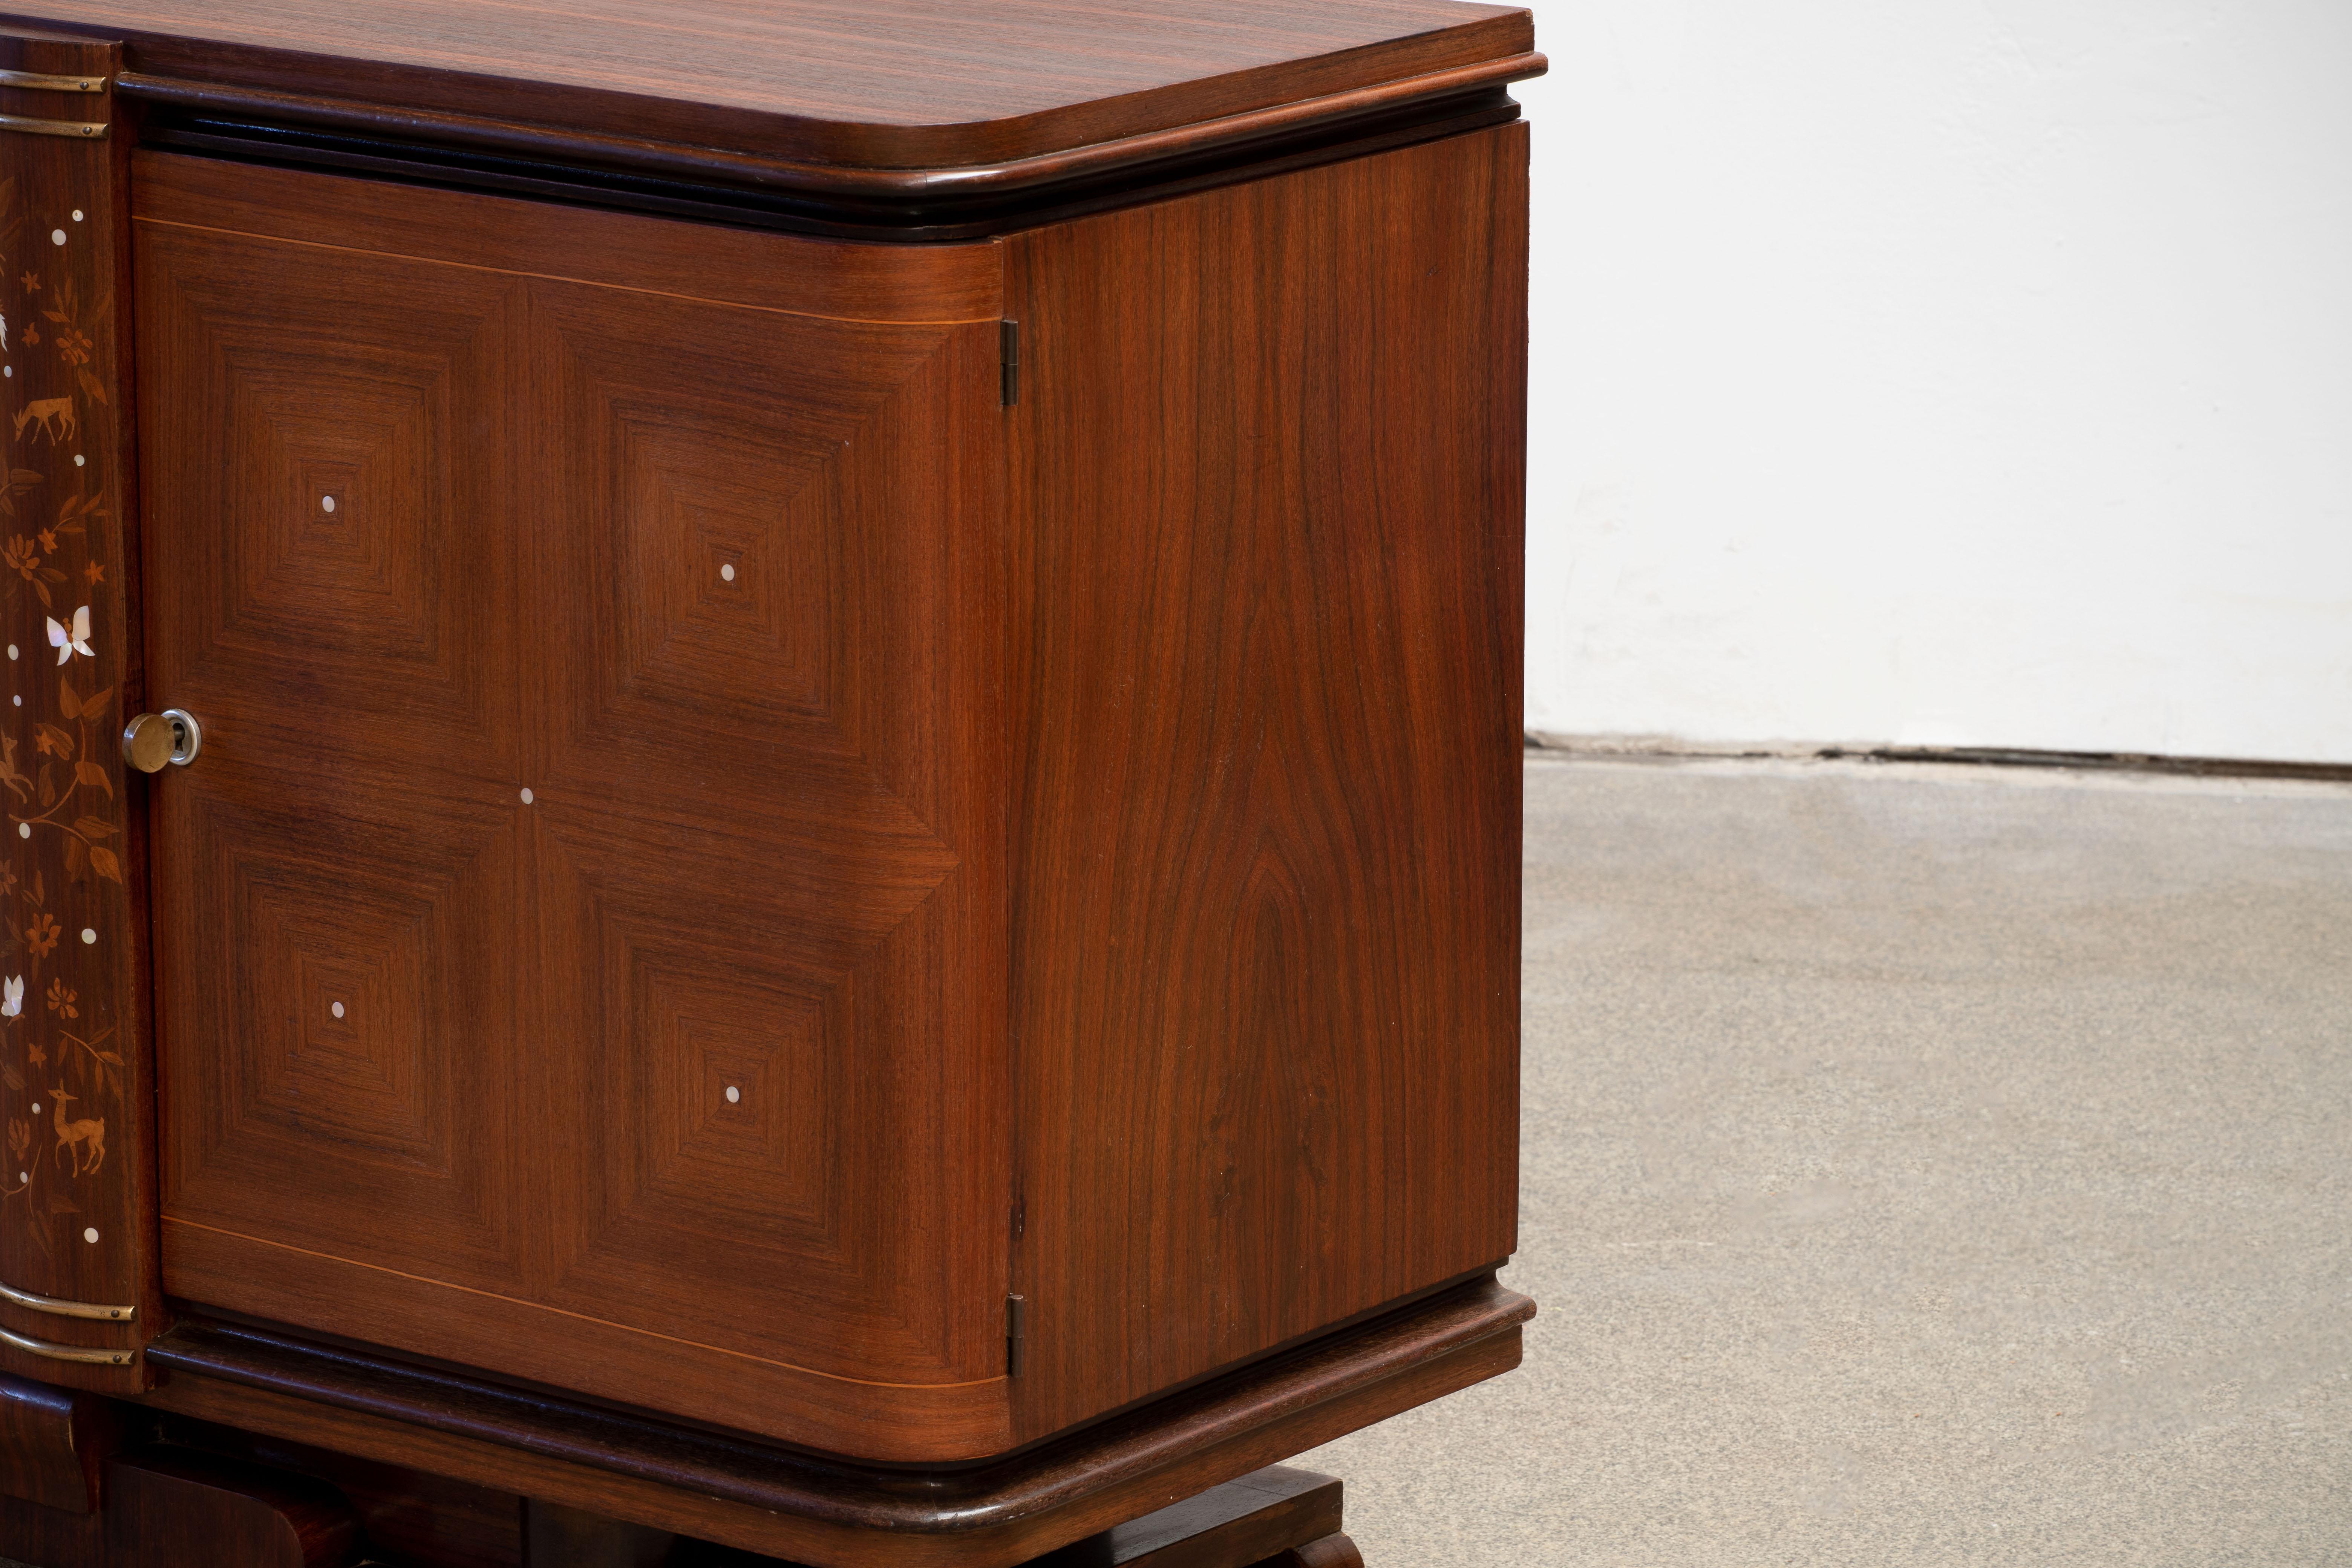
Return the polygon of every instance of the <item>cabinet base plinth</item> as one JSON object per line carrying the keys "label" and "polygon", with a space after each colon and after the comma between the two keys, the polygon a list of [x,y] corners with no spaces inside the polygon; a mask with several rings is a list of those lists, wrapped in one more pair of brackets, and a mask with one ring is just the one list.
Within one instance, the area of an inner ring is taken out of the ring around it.
{"label": "cabinet base plinth", "polygon": [[[355,1489],[350,1494],[319,1477],[169,1444],[150,1444],[115,1457],[106,1470],[104,1505],[95,1513],[76,1513],[0,1495],[0,1556],[36,1568],[794,1568],[784,1562],[535,1500],[452,1496],[447,1485],[419,1475],[407,1489],[397,1473],[278,1448],[278,1458],[320,1459]],[[1354,1543],[1340,1531],[1342,1484],[1328,1476],[1275,1465],[1032,1560],[1028,1568],[1364,1568]]]}
{"label": "cabinet base plinth", "polygon": [[1361,1568],[1340,1523],[1339,1482],[1280,1467],[1281,1460],[1517,1366],[1531,1303],[1483,1275],[1214,1380],[983,1464],[955,1468],[877,1468],[411,1365],[248,1328],[185,1319],[150,1350],[169,1378],[133,1401],[27,1385],[1,1448],[0,1554],[44,1568],[583,1568],[787,1563],[817,1568]]}

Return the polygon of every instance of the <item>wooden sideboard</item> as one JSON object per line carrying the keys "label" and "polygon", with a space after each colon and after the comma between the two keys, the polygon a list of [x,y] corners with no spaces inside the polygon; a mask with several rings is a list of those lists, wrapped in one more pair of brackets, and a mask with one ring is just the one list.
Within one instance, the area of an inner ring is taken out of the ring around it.
{"label": "wooden sideboard", "polygon": [[[352,1516],[288,1562],[552,1563],[559,1512],[814,1564],[1014,1564],[1211,1492],[1314,1445],[1513,1366],[1529,1305],[1493,1279],[1516,1246],[1520,651],[1528,137],[1506,87],[1542,69],[1526,12],[1436,0],[1156,0],[1142,5],[825,0],[54,0],[0,18],[0,612],[12,707],[0,710],[0,1550],[58,1568],[144,1562],[139,1531],[206,1488]],[[541,1523],[470,1557],[409,1524],[487,1513]]]}

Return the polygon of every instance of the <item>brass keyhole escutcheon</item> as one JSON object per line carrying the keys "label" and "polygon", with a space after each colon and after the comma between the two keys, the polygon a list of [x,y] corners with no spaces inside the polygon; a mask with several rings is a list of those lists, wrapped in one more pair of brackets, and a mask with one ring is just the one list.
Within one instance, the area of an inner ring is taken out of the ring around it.
{"label": "brass keyhole escutcheon", "polygon": [[123,731],[122,747],[126,762],[136,770],[150,773],[160,772],[166,765],[185,765],[195,758],[202,744],[201,729],[194,716],[181,710],[173,709],[158,713],[142,713],[132,719]]}

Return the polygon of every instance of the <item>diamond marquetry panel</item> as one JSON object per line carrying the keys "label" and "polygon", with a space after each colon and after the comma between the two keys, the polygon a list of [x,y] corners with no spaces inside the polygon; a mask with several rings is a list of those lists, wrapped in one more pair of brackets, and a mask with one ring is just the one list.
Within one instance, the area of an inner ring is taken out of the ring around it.
{"label": "diamond marquetry panel", "polygon": [[[600,445],[611,487],[588,544],[611,587],[604,607],[617,638],[615,656],[600,669],[597,694],[602,710],[686,700],[740,689],[751,675],[768,700],[797,715],[824,716],[833,564],[831,520],[794,505],[832,452],[768,408],[721,402],[699,410],[648,405],[644,391],[589,383],[572,390],[603,415]],[[622,591],[640,583],[650,592]]]}
{"label": "diamond marquetry panel", "polygon": [[[984,864],[964,874],[972,802],[936,757],[983,664],[957,668],[943,626],[957,591],[953,520],[967,462],[939,434],[964,418],[975,384],[971,329],[876,327],[541,283],[530,297],[540,374],[569,441],[568,461],[545,470],[544,615],[570,648],[545,668],[546,754],[537,807],[551,1005],[579,1007],[587,1157],[578,1189],[597,1194],[558,1239],[553,1302],[848,1376],[937,1377],[990,1349],[940,1308],[938,1229],[960,1200],[944,1161],[899,1155],[935,1137],[950,1043],[975,1026],[929,976],[952,950],[941,932],[969,918]],[[762,1099],[782,1141],[719,1096],[721,1138],[673,1151],[706,1072],[695,1038],[725,1040],[729,1059],[772,1063],[780,1093],[817,1074],[823,1106]]]}
{"label": "diamond marquetry panel", "polygon": [[869,1068],[856,1058],[856,987],[846,971],[809,962],[809,948],[759,917],[778,912],[725,881],[725,868],[699,857],[678,863],[680,872],[711,877],[711,887],[685,919],[677,906],[646,897],[626,838],[556,811],[546,817],[541,865],[569,919],[547,923],[548,980],[577,994],[588,1050],[580,1060],[577,1090],[590,1109],[577,1226],[562,1239],[560,1293],[580,1300],[670,1301],[689,1291],[728,1318],[757,1305],[752,1295],[790,1294],[844,1269],[838,1225],[845,1186],[856,1181],[837,1162]]}
{"label": "diamond marquetry panel", "polygon": [[[494,625],[511,617],[499,513],[515,504],[485,458],[500,449],[504,399],[498,363],[515,307],[512,280],[442,267],[293,246],[226,246],[215,237],[152,229],[142,255],[152,275],[141,331],[155,374],[174,388],[172,416],[153,436],[157,511],[173,525],[156,543],[159,567],[185,570],[179,552],[200,542],[212,552],[205,595],[166,594],[160,609],[189,622],[160,626],[183,682],[235,689],[262,723],[297,726],[333,742],[363,748],[369,726],[387,713],[435,722],[440,745],[474,753],[500,743],[505,690]],[[297,712],[292,704],[331,690],[333,702]]]}
{"label": "diamond marquetry panel", "polygon": [[246,1040],[249,1114],[295,1131],[331,1130],[346,1144],[408,1158],[436,1174],[446,1170],[448,1151],[446,1039],[433,1038],[425,1016],[433,905],[376,908],[349,902],[339,888],[270,876],[278,868],[236,865],[244,926],[250,952],[284,970],[289,988],[274,1008],[249,1007]]}
{"label": "diamond marquetry panel", "polygon": [[604,938],[603,1038],[607,1053],[600,1078],[630,1113],[601,1119],[618,1156],[604,1161],[603,1214],[667,1231],[685,1250],[702,1245],[706,1273],[728,1271],[727,1252],[740,1246],[793,1247],[803,1258],[833,1247],[829,1148],[841,1132],[827,1058],[838,1061],[844,998],[839,977],[797,976],[765,969],[757,954],[617,917],[600,908],[595,922]]}
{"label": "diamond marquetry panel", "polygon": [[944,1324],[920,1312],[936,1255],[922,1241],[953,1207],[939,1168],[901,1155],[937,1133],[930,1041],[943,1032],[923,977],[941,923],[966,911],[952,856],[920,833],[842,832],[830,846],[757,841],[709,822],[692,826],[582,809],[557,795],[536,809],[549,1010],[572,1009],[583,1053],[566,1061],[583,1113],[574,1189],[585,1198],[555,1237],[551,1304],[846,1375],[880,1366],[919,1376],[952,1365]]}
{"label": "diamond marquetry panel", "polygon": [[141,240],[150,700],[195,712],[205,735],[198,762],[156,781],[157,971],[163,1094],[162,1194],[168,1221],[488,1289],[524,1284],[512,1164],[520,1155],[518,926],[527,911],[519,856],[512,528],[504,524],[509,348],[521,311],[518,280],[466,269],[144,224]]}
{"label": "diamond marquetry panel", "polygon": [[[163,1178],[165,1212],[178,1219],[491,1289],[514,1282],[520,1256],[514,1246],[505,1163],[514,1147],[508,1067],[520,1050],[513,1007],[514,837],[495,815],[385,794],[367,802],[369,816],[344,816],[353,798],[307,810],[327,781],[291,771],[273,782],[297,785],[280,804],[238,760],[205,757],[220,764],[204,787],[174,788],[163,801],[157,892],[163,921],[179,939],[158,946],[159,983],[176,1004],[162,1016],[159,1060],[166,1114]],[[360,1205],[396,1205],[400,1225],[353,1226]]]}
{"label": "diamond marquetry panel", "polygon": [[[568,746],[550,760],[561,771],[579,757],[671,749],[680,730],[698,729],[805,772],[826,765],[873,774],[872,738],[856,732],[853,689],[940,651],[920,616],[938,614],[940,584],[907,564],[934,564],[952,473],[876,471],[938,459],[905,439],[951,413],[950,330],[828,323],[683,300],[544,284],[532,294],[533,318],[572,459],[548,481],[563,511],[549,552],[564,596],[550,612],[572,631],[576,656],[551,671]],[[891,689],[891,700],[919,713],[931,692]],[[933,489],[894,506],[892,491],[929,480]],[[901,780],[874,781],[904,795]]]}
{"label": "diamond marquetry panel", "polygon": [[642,1107],[646,1138],[626,1203],[649,1194],[658,1201],[712,1207],[751,1226],[783,1226],[827,1212],[823,1133],[828,1090],[824,1079],[827,997],[781,989],[771,980],[713,968],[699,948],[677,955],[629,948],[626,1034],[633,1076],[630,1088]]}

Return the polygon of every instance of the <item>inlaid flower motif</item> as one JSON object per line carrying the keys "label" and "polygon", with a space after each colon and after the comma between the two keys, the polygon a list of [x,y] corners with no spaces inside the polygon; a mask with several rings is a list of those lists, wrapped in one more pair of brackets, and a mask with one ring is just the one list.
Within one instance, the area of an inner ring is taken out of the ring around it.
{"label": "inlaid flower motif", "polygon": [[78,994],[75,989],[64,985],[61,980],[53,980],[47,994],[47,1005],[50,1010],[60,1014],[67,1018],[78,1018],[77,1007]]}
{"label": "inlaid flower motif", "polygon": [[102,563],[93,561],[87,563],[84,569],[84,574],[86,581],[89,585],[94,586],[102,582],[104,570]]}
{"label": "inlaid flower motif", "polygon": [[41,341],[37,325],[27,322],[23,334],[23,342],[27,346],[34,346]]}
{"label": "inlaid flower motif", "polygon": [[62,667],[77,653],[84,657],[95,657],[88,640],[91,633],[90,607],[86,605],[75,610],[70,632],[53,616],[47,619],[47,635],[51,645],[58,649],[58,663]]}
{"label": "inlaid flower motif", "polygon": [[0,984],[0,1016],[14,1017],[21,1016],[23,1010],[26,984],[24,977],[20,974]]}
{"label": "inlaid flower motif", "polygon": [[39,531],[38,541],[41,551],[46,553],[54,553],[58,548],[58,537],[54,530],[46,529]]}
{"label": "inlaid flower motif", "polygon": [[16,534],[0,552],[0,562],[16,570],[27,581],[34,580],[41,558],[30,538]]}
{"label": "inlaid flower motif", "polygon": [[37,911],[23,934],[29,950],[36,958],[45,957],[56,947],[63,929],[51,914]]}
{"label": "inlaid flower motif", "polygon": [[41,281],[37,274],[28,271],[21,275],[21,284],[26,293],[37,293],[41,288]]}
{"label": "inlaid flower motif", "polygon": [[67,325],[55,336],[60,356],[69,364],[79,367],[89,362],[93,346],[91,340],[77,328]]}

